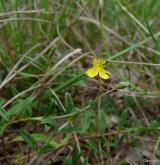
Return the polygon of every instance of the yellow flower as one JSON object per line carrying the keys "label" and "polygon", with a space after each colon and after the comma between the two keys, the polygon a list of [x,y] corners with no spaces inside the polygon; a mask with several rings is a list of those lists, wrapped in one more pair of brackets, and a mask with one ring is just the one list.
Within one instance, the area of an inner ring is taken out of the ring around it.
{"label": "yellow flower", "polygon": [[92,61],[93,67],[89,69],[84,73],[89,77],[94,77],[99,74],[100,77],[104,79],[108,79],[110,74],[109,72],[104,69],[104,64],[107,62],[105,60],[98,58],[97,59],[93,59],[93,63]]}

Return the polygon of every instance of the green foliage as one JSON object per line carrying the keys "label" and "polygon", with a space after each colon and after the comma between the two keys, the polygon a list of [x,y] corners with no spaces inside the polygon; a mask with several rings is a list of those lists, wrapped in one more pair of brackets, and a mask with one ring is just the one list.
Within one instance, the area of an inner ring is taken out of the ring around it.
{"label": "green foliage", "polygon": [[106,123],[107,125],[106,120],[106,113],[105,115],[104,111],[102,111],[101,114],[100,120],[101,118],[100,125],[100,130],[101,132],[105,132],[106,128],[107,128]]}
{"label": "green foliage", "polygon": [[48,131],[50,129],[54,129],[56,126],[56,122],[53,117],[54,116],[48,116],[50,117],[46,117],[42,118],[41,123],[42,125],[45,124],[46,131]]}
{"label": "green foliage", "polygon": [[10,118],[12,117],[16,117],[16,116],[21,118],[26,117],[31,117],[32,115],[32,108],[30,102],[28,100],[24,100],[21,99],[17,100],[17,102],[10,108],[8,113],[7,113]]}
{"label": "green foliage", "polygon": [[53,151],[55,148],[55,146],[49,143],[46,144],[39,149],[38,153],[41,154],[47,153]]}
{"label": "green foliage", "polygon": [[82,132],[85,133],[90,132],[92,129],[93,125],[93,121],[96,121],[94,120],[95,116],[95,113],[90,111],[86,112],[85,112],[81,114],[82,118]]}
{"label": "green foliage", "polygon": [[[47,142],[48,141],[48,137],[42,134],[35,133],[30,135],[35,139],[36,142]],[[24,141],[24,140],[22,136],[18,136],[11,141],[14,142]],[[51,145],[57,145],[56,141],[54,139],[50,139],[49,142]]]}
{"label": "green foliage", "polygon": [[[128,164],[124,161],[128,159],[134,150],[137,152],[143,150],[147,153],[151,153],[144,147],[148,146],[154,150],[154,155],[149,155],[149,160],[154,156],[158,156],[160,152],[160,136],[159,132],[160,126],[159,106],[160,92],[160,76],[159,72],[160,56],[160,34],[159,27],[160,23],[159,18],[160,1],[156,0],[99,0],[81,0],[77,1],[71,0],[44,0],[38,1],[30,0],[26,1],[22,0],[14,0],[10,1],[0,0],[0,58],[0,153],[1,157],[0,164],[40,164],[44,165],[59,164],[77,165],[100,164]],[[85,71],[92,65],[92,58],[101,57],[106,61],[106,68],[111,74],[109,80],[102,80],[97,76],[93,78],[89,78],[85,75]],[[135,164],[141,164],[141,161],[135,161]]]}
{"label": "green foliage", "polygon": [[1,120],[0,123],[0,137],[2,137],[5,132],[5,131],[7,128],[9,124],[9,123],[3,120]]}
{"label": "green foliage", "polygon": [[37,151],[38,151],[38,147],[37,143],[35,139],[32,135],[25,131],[21,131],[21,133],[20,133],[24,140],[28,145],[30,147],[31,147],[32,150]]}
{"label": "green foliage", "polygon": [[99,150],[98,146],[95,142],[91,141],[88,141],[87,143],[88,147],[92,149],[95,153],[99,154]]}
{"label": "green foliage", "polygon": [[4,109],[0,107],[0,117],[6,121],[8,121],[7,113]]}
{"label": "green foliage", "polygon": [[125,124],[126,124],[127,116],[128,113],[127,110],[124,110],[121,115],[118,126],[120,129],[124,128]]}
{"label": "green foliage", "polygon": [[[78,165],[78,163],[80,160],[81,152],[80,154],[76,146],[74,144],[72,152],[72,159],[69,160],[64,157],[60,157],[60,161],[61,160],[67,165]],[[84,163],[86,163],[85,160]]]}
{"label": "green foliage", "polygon": [[73,101],[71,95],[69,93],[65,93],[65,107],[66,111],[68,114],[72,112],[74,107]]}

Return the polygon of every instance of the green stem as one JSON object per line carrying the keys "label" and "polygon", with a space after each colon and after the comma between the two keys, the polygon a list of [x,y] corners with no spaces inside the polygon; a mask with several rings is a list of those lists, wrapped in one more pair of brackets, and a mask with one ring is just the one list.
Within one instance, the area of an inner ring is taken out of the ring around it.
{"label": "green stem", "polygon": [[100,98],[101,90],[101,79],[99,75],[99,89],[97,94],[98,102],[98,113],[97,117],[99,118],[97,118],[98,124],[98,131],[100,134],[100,129],[101,123],[100,125],[101,121],[101,96]]}
{"label": "green stem", "polygon": [[100,19],[100,30],[103,43],[104,49],[107,55],[108,54],[109,54],[107,43],[104,30],[103,27],[103,16],[101,12]]}

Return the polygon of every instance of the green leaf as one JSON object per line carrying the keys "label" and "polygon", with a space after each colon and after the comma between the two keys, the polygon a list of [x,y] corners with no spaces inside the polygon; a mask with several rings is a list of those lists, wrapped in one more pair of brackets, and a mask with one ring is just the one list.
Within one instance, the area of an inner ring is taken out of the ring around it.
{"label": "green leaf", "polygon": [[0,136],[3,136],[4,133],[9,124],[7,124],[9,123],[4,120],[1,120],[0,123]]}
{"label": "green leaf", "polygon": [[0,106],[0,117],[6,121],[8,121],[7,115],[7,111],[6,111],[2,108]]}
{"label": "green leaf", "polygon": [[77,82],[84,77],[84,73],[79,74],[78,76],[74,77],[73,78],[69,80],[65,83],[57,87],[54,91],[57,92],[62,90],[72,85]]}
{"label": "green leaf", "polygon": [[1,106],[6,102],[5,99],[0,99],[0,106]]}
{"label": "green leaf", "polygon": [[61,129],[61,132],[66,132],[67,133],[77,131],[75,132],[80,132],[81,131],[81,127],[78,125],[74,125],[76,126],[71,126],[65,127]]}
{"label": "green leaf", "polygon": [[80,160],[81,153],[79,153],[79,152],[76,145],[74,145],[72,153],[72,163],[73,165],[77,165],[79,160]]}
{"label": "green leaf", "polygon": [[84,159],[84,160],[82,164],[83,165],[89,165],[88,160],[89,159]]}
{"label": "green leaf", "polygon": [[101,130],[99,131],[104,132],[106,128],[106,115],[103,110],[101,113],[100,129]]}
{"label": "green leaf", "polygon": [[25,131],[21,131],[21,133],[20,133],[24,140],[29,146],[29,148],[30,146],[32,150],[37,151],[38,150],[38,146],[36,141],[34,137],[32,135]]}
{"label": "green leaf", "polygon": [[87,111],[85,112],[82,114],[81,113],[82,123],[82,131],[83,133],[87,133],[87,131],[91,130],[89,129],[91,125],[92,121],[92,117],[94,117],[94,113],[92,112]]}
{"label": "green leaf", "polygon": [[50,161],[47,161],[42,164],[43,165],[52,165]]}
{"label": "green leaf", "polygon": [[[48,137],[42,134],[34,133],[35,134],[31,134],[31,135],[36,141],[37,142],[44,142],[48,141]],[[18,136],[14,138],[11,142],[15,142],[24,141],[23,137],[22,136]],[[58,145],[54,139],[52,138],[49,142],[50,144],[56,146],[54,145]]]}
{"label": "green leaf", "polygon": [[59,145],[62,146],[69,142],[72,138],[72,135],[71,134],[67,134],[60,142]]}
{"label": "green leaf", "polygon": [[45,128],[52,129],[54,129],[56,126],[56,122],[54,118],[54,116],[50,116],[42,118],[41,123],[41,124],[45,124]]}
{"label": "green leaf", "polygon": [[31,104],[28,100],[24,100],[20,99],[16,102],[16,104],[12,106],[8,112],[8,115],[11,117],[15,116],[22,117],[31,117],[32,115],[32,109]]}
{"label": "green leaf", "polygon": [[55,146],[49,143],[47,143],[47,144],[39,149],[38,153],[41,154],[47,153],[54,150]]}
{"label": "green leaf", "polygon": [[19,92],[16,87],[15,85],[11,85],[10,89],[13,96],[17,95]]}
{"label": "green leaf", "polygon": [[67,92],[65,94],[65,106],[67,113],[71,113],[73,111],[74,105],[71,95]]}
{"label": "green leaf", "polygon": [[99,148],[96,143],[92,142],[93,141],[88,141],[87,143],[89,147],[90,148],[95,152],[98,154],[99,154]]}
{"label": "green leaf", "polygon": [[124,127],[126,123],[128,113],[127,110],[124,110],[122,113],[121,117],[120,118],[120,122],[119,120],[118,126],[120,129]]}
{"label": "green leaf", "polygon": [[149,33],[156,45],[158,43],[156,38],[154,36],[151,28],[148,21],[147,14],[148,16],[148,11],[150,10],[150,6],[151,4],[146,3],[149,1],[146,0],[144,6],[144,19]]}
{"label": "green leaf", "polygon": [[66,165],[73,165],[71,161],[72,160],[67,160],[64,156],[60,156],[59,159],[63,161],[65,164]]}
{"label": "green leaf", "polygon": [[21,72],[20,71],[19,75],[24,77],[25,78],[33,77],[37,78],[38,76],[34,74],[31,73]]}

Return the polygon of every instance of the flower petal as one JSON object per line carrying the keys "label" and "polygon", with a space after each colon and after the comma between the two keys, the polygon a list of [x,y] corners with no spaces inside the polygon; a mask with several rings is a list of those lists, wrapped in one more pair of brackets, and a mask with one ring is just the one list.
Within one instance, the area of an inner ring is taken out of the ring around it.
{"label": "flower petal", "polygon": [[110,73],[104,69],[102,67],[99,71],[99,76],[104,79],[109,79],[109,75]]}
{"label": "flower petal", "polygon": [[93,67],[89,69],[84,73],[87,74],[88,77],[95,77],[98,73],[98,68],[94,67]]}

